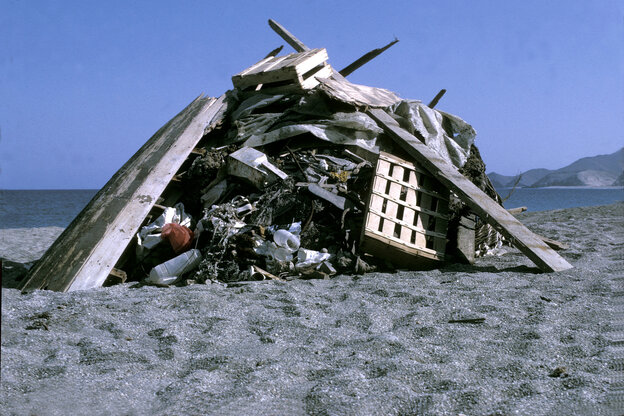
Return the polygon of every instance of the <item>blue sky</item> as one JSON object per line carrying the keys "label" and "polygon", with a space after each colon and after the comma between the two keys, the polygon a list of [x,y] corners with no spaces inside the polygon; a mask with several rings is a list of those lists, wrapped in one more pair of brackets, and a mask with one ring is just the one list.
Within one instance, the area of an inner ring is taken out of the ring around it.
{"label": "blue sky", "polygon": [[490,171],[512,175],[534,167],[559,168],[583,156],[611,153],[624,146],[624,7],[621,1],[387,1],[278,1],[23,1],[0,0],[0,189],[100,188],[148,138],[200,93],[217,97],[232,87],[231,76],[256,62],[283,42],[267,25],[267,18],[276,19],[310,47],[327,47],[330,63],[339,70],[364,53],[399,37],[400,43],[348,77],[353,82],[390,89],[403,97],[428,101],[442,88],[449,90],[437,107],[460,116],[473,125],[478,133],[476,142]]}

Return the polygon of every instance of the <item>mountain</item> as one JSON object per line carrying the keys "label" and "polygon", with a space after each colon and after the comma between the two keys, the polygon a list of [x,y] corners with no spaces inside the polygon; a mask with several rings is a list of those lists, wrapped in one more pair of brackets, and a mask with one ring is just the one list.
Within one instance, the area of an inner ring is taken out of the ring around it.
{"label": "mountain", "polygon": [[[569,186],[622,186],[624,182],[624,148],[611,154],[582,158],[562,168],[556,170],[540,169],[532,169],[522,173],[517,186],[524,187]],[[513,187],[519,175],[513,176],[501,175],[493,172],[488,175],[495,188]]]}

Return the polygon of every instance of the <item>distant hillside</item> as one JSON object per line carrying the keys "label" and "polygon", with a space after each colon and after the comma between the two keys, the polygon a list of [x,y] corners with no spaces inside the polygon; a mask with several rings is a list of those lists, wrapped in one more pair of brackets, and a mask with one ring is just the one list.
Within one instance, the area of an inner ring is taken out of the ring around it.
{"label": "distant hillside", "polygon": [[[521,178],[517,186],[524,187],[569,186],[624,186],[624,148],[611,154],[582,158],[562,168],[556,170],[542,169],[531,169],[521,174]],[[513,187],[518,177],[502,175],[492,172],[488,176],[496,188]]]}

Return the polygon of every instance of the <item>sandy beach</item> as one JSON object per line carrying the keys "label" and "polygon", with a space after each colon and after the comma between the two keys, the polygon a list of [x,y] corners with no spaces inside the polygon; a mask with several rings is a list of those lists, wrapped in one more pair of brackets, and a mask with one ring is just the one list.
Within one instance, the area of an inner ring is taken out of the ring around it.
{"label": "sandy beach", "polygon": [[[526,213],[518,216],[524,224],[540,234],[567,243],[571,247],[561,253],[575,268],[564,272],[544,274],[516,249],[507,247],[504,255],[479,258],[474,266],[453,265],[427,272],[372,273],[361,276],[339,276],[329,280],[266,281],[235,285],[211,284],[169,288],[133,287],[133,283],[82,292],[61,293],[38,291],[23,295],[3,279],[2,300],[0,412],[5,415],[206,415],[620,415],[624,398],[624,202],[606,206]],[[0,258],[20,263],[35,261],[63,230],[54,228],[0,230]]]}

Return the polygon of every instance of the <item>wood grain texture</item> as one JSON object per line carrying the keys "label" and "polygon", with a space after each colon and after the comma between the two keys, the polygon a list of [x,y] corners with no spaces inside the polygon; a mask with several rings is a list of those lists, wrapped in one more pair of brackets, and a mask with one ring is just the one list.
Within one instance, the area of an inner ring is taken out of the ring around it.
{"label": "wood grain texture", "polygon": [[458,197],[485,221],[510,240],[510,242],[544,271],[560,271],[572,268],[570,264],[509,213],[466,178],[453,166],[440,157],[437,153],[401,127],[394,119],[382,110],[378,109],[371,109],[367,112],[400,146],[444,185],[456,193]]}
{"label": "wood grain texture", "polygon": [[217,99],[200,96],[158,131],[113,176],[71,223],[30,271],[23,285],[22,290],[43,289],[64,291],[94,288],[102,285],[160,195],[202,137],[206,127],[219,121],[223,116],[226,105],[225,95]]}

